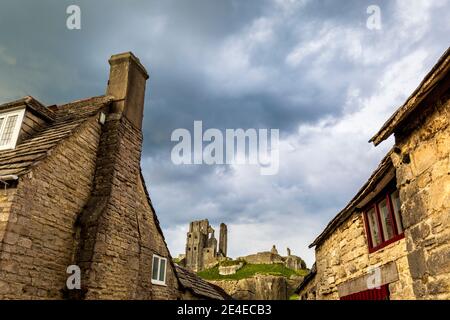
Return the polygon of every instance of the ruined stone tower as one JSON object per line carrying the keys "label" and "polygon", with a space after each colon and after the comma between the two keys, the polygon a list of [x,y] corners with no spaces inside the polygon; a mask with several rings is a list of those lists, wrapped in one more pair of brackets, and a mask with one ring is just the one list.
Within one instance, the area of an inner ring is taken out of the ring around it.
{"label": "ruined stone tower", "polygon": [[218,245],[217,240],[215,237],[215,231],[209,224],[209,222],[206,218],[205,220],[195,221],[191,222],[187,236],[185,259],[185,267],[193,271],[197,272],[209,267],[215,265],[220,257],[226,257],[227,239],[227,229],[226,225],[222,223],[220,229],[220,236],[219,253],[217,250]]}
{"label": "ruined stone tower", "polygon": [[227,225],[223,223],[221,223],[220,227],[219,246],[219,254],[226,258],[227,255]]}

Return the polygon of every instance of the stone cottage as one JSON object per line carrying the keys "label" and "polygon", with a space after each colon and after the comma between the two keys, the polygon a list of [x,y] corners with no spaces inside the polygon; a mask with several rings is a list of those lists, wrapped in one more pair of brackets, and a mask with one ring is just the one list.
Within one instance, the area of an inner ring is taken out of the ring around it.
{"label": "stone cottage", "polygon": [[392,135],[395,135],[395,144],[369,179],[345,208],[336,215],[309,247],[315,247],[316,263],[310,275],[306,277],[297,290],[302,299],[450,299],[450,123],[450,75],[450,50],[448,49],[410,97],[389,119],[370,141],[377,145]]}
{"label": "stone cottage", "polygon": [[[112,56],[110,60],[110,75],[105,95],[60,105],[45,106],[30,96],[0,106],[0,299],[168,299],[191,298],[222,298],[224,293],[212,285],[205,290],[205,284],[193,274],[188,282],[182,269],[177,270],[173,263],[146,187],[140,167],[145,90],[148,73],[132,52]],[[68,289],[67,278],[78,271],[81,276],[81,287]]]}

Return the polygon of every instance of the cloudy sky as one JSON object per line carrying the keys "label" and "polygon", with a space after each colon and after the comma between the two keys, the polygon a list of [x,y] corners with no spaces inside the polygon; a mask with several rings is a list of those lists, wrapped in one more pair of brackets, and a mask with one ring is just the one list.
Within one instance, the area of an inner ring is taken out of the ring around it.
{"label": "cloudy sky", "polygon": [[[189,221],[206,218],[216,227],[221,222],[227,223],[229,230],[229,255],[234,257],[268,249],[275,243],[283,254],[288,246],[311,265],[314,260],[314,252],[306,248],[329,221],[353,196],[392,145],[392,139],[375,148],[367,142],[387,118],[409,95],[449,45],[450,17],[450,0],[355,1],[321,0],[240,0],[78,1],[35,1],[13,0],[0,3],[0,103],[30,94],[47,105],[105,93],[109,67],[107,60],[111,54],[132,50],[150,72],[145,110],[144,131],[143,170],[151,196],[173,256],[182,252]],[[174,143],[169,140],[175,128],[193,129],[193,120],[202,120],[204,128],[232,129],[269,128],[280,129],[280,169],[278,175],[262,176],[256,166],[218,165],[173,165],[170,156]],[[81,8],[81,30],[68,30],[66,8],[73,3]],[[367,29],[367,7],[377,4],[381,11],[381,30]]]}

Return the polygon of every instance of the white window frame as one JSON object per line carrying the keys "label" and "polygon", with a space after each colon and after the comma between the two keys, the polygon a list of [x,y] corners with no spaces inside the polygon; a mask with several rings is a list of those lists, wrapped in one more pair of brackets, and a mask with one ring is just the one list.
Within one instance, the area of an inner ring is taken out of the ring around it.
{"label": "white window frame", "polygon": [[[152,258],[152,262],[151,279],[152,284],[161,285],[166,286],[167,270],[167,266],[168,266],[167,262],[167,258],[162,257],[158,255],[154,254]],[[159,278],[161,263],[163,260],[165,265],[164,275],[164,279],[161,281]],[[157,275],[158,279],[153,279],[154,264],[155,258],[158,258],[157,273]]]}
{"label": "white window frame", "polygon": [[0,128],[0,139],[3,134],[3,131],[6,125],[6,124],[8,117],[14,116],[18,116],[11,138],[10,142],[6,145],[0,146],[0,151],[3,150],[14,149],[16,146],[18,138],[22,125],[23,120],[25,113],[25,109],[26,108],[22,109],[11,111],[0,113],[0,118],[4,118],[4,120]]}

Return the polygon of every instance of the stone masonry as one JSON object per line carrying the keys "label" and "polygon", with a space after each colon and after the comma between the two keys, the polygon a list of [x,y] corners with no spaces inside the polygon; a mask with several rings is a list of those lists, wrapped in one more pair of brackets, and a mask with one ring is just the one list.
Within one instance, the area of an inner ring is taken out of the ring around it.
{"label": "stone masonry", "polygon": [[[112,56],[109,61],[111,68],[106,95],[77,101],[63,105],[46,107],[31,97],[0,105],[0,111],[21,108],[25,110],[26,124],[22,124],[23,137],[14,149],[0,151],[0,299],[168,299],[191,298],[224,299],[228,296],[219,288],[209,285],[193,274],[175,268],[146,188],[140,166],[142,143],[142,123],[147,72],[132,52]],[[152,283],[153,255],[167,260],[164,284]],[[81,289],[68,289],[65,282],[68,278],[67,267],[76,264],[81,270]]]}
{"label": "stone masonry", "polygon": [[[404,128],[401,134],[396,135],[396,145],[399,151],[391,156],[396,169],[397,175],[397,182],[399,186],[408,255],[407,256],[410,267],[415,296],[420,299],[450,299],[450,122],[450,94],[447,90],[445,95],[435,97],[433,100],[424,102],[430,104],[428,112],[410,122],[408,128]],[[447,76],[447,83],[450,81]]]}
{"label": "stone masonry", "polygon": [[316,250],[316,261],[318,273],[315,281],[317,282],[316,299],[339,299],[339,289],[340,285],[357,278],[364,277],[371,274],[372,268],[381,266],[390,262],[396,262],[399,278],[389,284],[390,296],[391,299],[410,299],[414,297],[408,263],[405,239],[400,240],[376,252],[369,254],[367,250],[367,240],[365,234],[363,216],[360,214],[354,216],[348,220],[323,243]]}
{"label": "stone masonry", "polygon": [[248,256],[239,257],[238,260],[242,260],[248,263],[253,264],[283,264],[287,267],[294,270],[302,270],[306,269],[306,265],[304,261],[299,257],[292,254],[291,249],[287,248],[287,256],[281,256],[278,252],[274,244],[270,251],[259,252],[255,254],[247,255]]}
{"label": "stone masonry", "polygon": [[226,225],[222,223],[220,227],[220,241],[218,246],[214,233],[216,232],[209,224],[209,222],[206,218],[205,220],[195,221],[191,222],[187,236],[185,259],[180,263],[190,270],[197,272],[216,265],[220,259],[226,259],[227,243],[227,229]]}
{"label": "stone masonry", "polygon": [[[376,146],[393,134],[395,135],[395,146],[386,156],[369,180],[350,203],[334,218],[310,246],[315,246],[316,258],[316,268],[299,287],[298,292],[303,299],[336,299],[367,290],[369,282],[376,276],[379,285],[388,285],[389,299],[450,299],[450,122],[450,49],[448,49],[418,87],[403,105],[396,111],[371,140]],[[403,225],[403,234],[379,249],[370,251],[368,246],[367,223],[364,218],[363,210],[385,187],[387,183],[392,183],[399,192],[401,221]]]}

